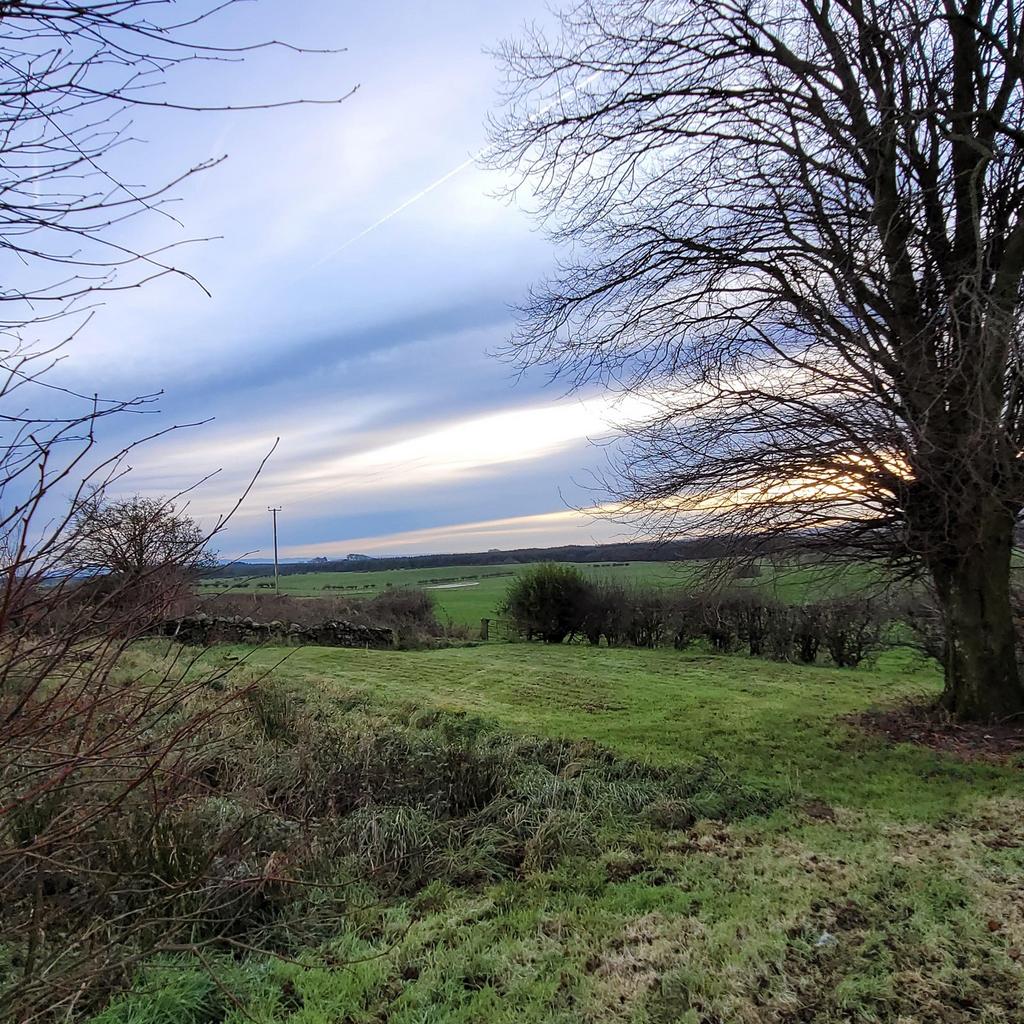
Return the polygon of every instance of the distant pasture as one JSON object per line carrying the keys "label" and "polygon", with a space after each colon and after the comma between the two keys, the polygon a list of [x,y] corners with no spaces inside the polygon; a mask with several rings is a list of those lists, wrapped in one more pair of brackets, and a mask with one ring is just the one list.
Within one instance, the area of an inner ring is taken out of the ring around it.
{"label": "distant pasture", "polygon": [[[371,597],[390,587],[415,587],[431,591],[441,618],[476,627],[482,618],[495,617],[512,578],[538,564],[458,566],[368,571],[289,573],[280,577],[281,593],[299,597],[333,596],[344,597]],[[572,563],[590,578],[646,586],[679,586],[689,589],[705,586],[716,580],[728,587],[751,587],[769,592],[776,598],[790,603],[817,599],[837,590],[847,590],[881,580],[880,574],[866,566],[828,567],[794,561],[777,565],[766,560],[756,564],[759,575],[722,576],[721,568],[700,562],[679,563],[642,561],[607,563]],[[202,581],[201,592],[207,596],[220,592],[249,592],[273,588],[273,576],[262,575],[245,578],[214,578]]]}

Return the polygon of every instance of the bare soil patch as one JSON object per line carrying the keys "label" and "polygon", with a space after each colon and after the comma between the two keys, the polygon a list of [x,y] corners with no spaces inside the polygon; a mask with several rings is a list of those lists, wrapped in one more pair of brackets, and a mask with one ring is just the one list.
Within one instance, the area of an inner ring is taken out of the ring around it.
{"label": "bare soil patch", "polygon": [[947,713],[933,703],[917,700],[896,707],[873,709],[845,718],[849,723],[870,733],[883,736],[892,743],[909,743],[927,747],[967,760],[980,760],[1004,762],[1019,760],[1024,768],[1024,720],[983,724],[963,724],[952,721]]}

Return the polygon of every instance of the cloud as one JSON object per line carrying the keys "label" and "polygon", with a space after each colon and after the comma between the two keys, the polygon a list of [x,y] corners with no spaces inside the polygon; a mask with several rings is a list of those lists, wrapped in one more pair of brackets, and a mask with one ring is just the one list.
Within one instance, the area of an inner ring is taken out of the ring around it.
{"label": "cloud", "polygon": [[[520,210],[489,198],[498,180],[466,159],[485,145],[484,119],[498,83],[491,58],[481,52],[529,18],[546,18],[540,0],[507,7],[440,0],[427,6],[408,0],[350,10],[321,0],[296,0],[295,5],[261,7],[253,32],[292,38],[297,32],[349,48],[343,58],[293,62],[270,53],[238,67],[196,65],[195,95],[219,95],[222,83],[237,78],[237,100],[282,89],[290,94],[337,95],[360,82],[358,94],[337,108],[298,108],[236,117],[139,114],[139,134],[154,139],[152,146],[124,149],[128,181],[163,180],[168,170],[227,151],[229,161],[182,187],[183,203],[175,208],[190,234],[224,237],[180,256],[213,295],[171,279],[114,297],[76,341],[60,382],[84,392],[131,394],[166,389],[162,417],[107,425],[113,444],[153,426],[217,417],[208,427],[172,435],[132,455],[135,468],[124,489],[170,494],[221,468],[219,475],[190,497],[192,512],[209,520],[230,507],[277,436],[281,444],[222,545],[239,551],[264,544],[264,507],[284,504],[289,540],[315,545],[318,537],[408,536],[442,522],[495,523],[512,516],[519,534],[530,529],[528,514],[557,507],[574,474],[595,462],[587,442],[641,416],[642,408],[596,396],[560,400],[543,390],[538,375],[512,384],[509,367],[485,355],[506,339],[512,326],[509,308],[554,263],[551,248]],[[165,218],[142,218],[124,227],[127,240],[145,248],[178,236]]]}
{"label": "cloud", "polygon": [[[321,407],[319,416],[311,415],[283,438],[279,451],[260,478],[255,500],[240,511],[239,520],[262,515],[263,504],[286,504],[308,516],[343,502],[350,507],[369,498],[378,501],[401,494],[414,501],[415,492],[493,478],[512,464],[541,460],[612,433],[614,426],[646,416],[650,407],[640,399],[599,395],[589,398],[535,403],[476,416],[406,424],[393,431],[360,431],[381,409],[369,399],[360,407],[336,410]],[[272,435],[255,431],[248,435],[211,438],[199,434],[195,443],[179,442],[137,464],[126,485],[142,492],[166,492],[171,481],[179,488],[214,468],[209,461],[216,456],[224,470],[220,478],[193,499],[193,514],[209,517],[229,506],[252,469],[274,441]]]}
{"label": "cloud", "polygon": [[619,524],[602,517],[600,508],[589,511],[567,510],[421,529],[376,536],[357,537],[284,547],[281,553],[285,557],[342,557],[351,552],[374,554],[380,556],[425,553],[447,553],[484,550],[492,548],[542,547],[569,544],[606,543],[636,538]]}

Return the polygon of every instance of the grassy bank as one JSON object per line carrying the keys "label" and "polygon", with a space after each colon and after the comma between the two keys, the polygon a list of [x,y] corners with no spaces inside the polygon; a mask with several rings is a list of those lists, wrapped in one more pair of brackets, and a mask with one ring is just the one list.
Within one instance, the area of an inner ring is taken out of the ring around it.
{"label": "grassy bank", "polygon": [[[403,893],[366,889],[331,940],[292,952],[292,962],[251,956],[217,960],[217,983],[195,962],[162,961],[138,975],[134,990],[98,1018],[105,1024],[166,1021],[367,1022],[573,1021],[696,1022],[1016,1022],[1024,1000],[1022,879],[1024,852],[1019,764],[967,763],[916,746],[890,746],[843,723],[846,713],[939,688],[936,672],[894,655],[873,671],[848,672],[675,652],[492,645],[427,652],[211,650],[213,662],[248,655],[245,673],[273,665],[276,684],[294,705],[344,717],[357,707],[406,718],[447,712],[511,734],[596,742],[627,761],[664,769],[704,764],[707,774],[693,814],[608,806],[585,849],[566,848],[544,864],[523,865],[488,883],[442,877]],[[715,803],[715,792],[768,794],[752,804]],[[554,775],[573,774],[566,763]]]}

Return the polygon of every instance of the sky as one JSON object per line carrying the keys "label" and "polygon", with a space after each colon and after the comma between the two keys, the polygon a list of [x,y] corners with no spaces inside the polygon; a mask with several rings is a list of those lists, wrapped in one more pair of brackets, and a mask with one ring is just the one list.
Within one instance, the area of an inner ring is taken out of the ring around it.
{"label": "sky", "polygon": [[118,485],[126,493],[169,494],[215,474],[188,495],[189,510],[206,524],[231,506],[278,437],[277,447],[218,545],[225,556],[270,554],[270,505],[278,506],[282,557],[406,554],[602,541],[629,537],[623,526],[574,511],[602,500],[593,476],[607,459],[600,442],[643,411],[599,393],[570,394],[540,373],[521,375],[493,354],[513,330],[512,306],[555,265],[552,246],[521,206],[496,197],[505,181],[477,161],[486,146],[486,117],[500,102],[501,71],[487,51],[531,20],[549,19],[545,5],[526,0],[510,5],[454,0],[380,0],[372,4],[341,4],[333,0],[264,0],[228,11],[209,31],[228,41],[279,37],[301,45],[346,49],[341,54],[302,56],[270,50],[242,63],[193,67],[172,86],[182,97],[238,103],[353,94],[341,104],[234,113],[136,112],[133,135],[145,140],[116,154],[123,179],[153,185],[198,162],[226,154],[226,161],[182,184],[171,218],[151,215],[126,227],[126,241],[138,246],[213,238],[177,249],[173,259],[203,283],[173,277],[110,296],[72,343],[58,372],[62,385],[116,398],[163,389],[159,416],[120,423],[107,442],[176,423],[210,422],[175,432],[132,453],[132,473]]}

